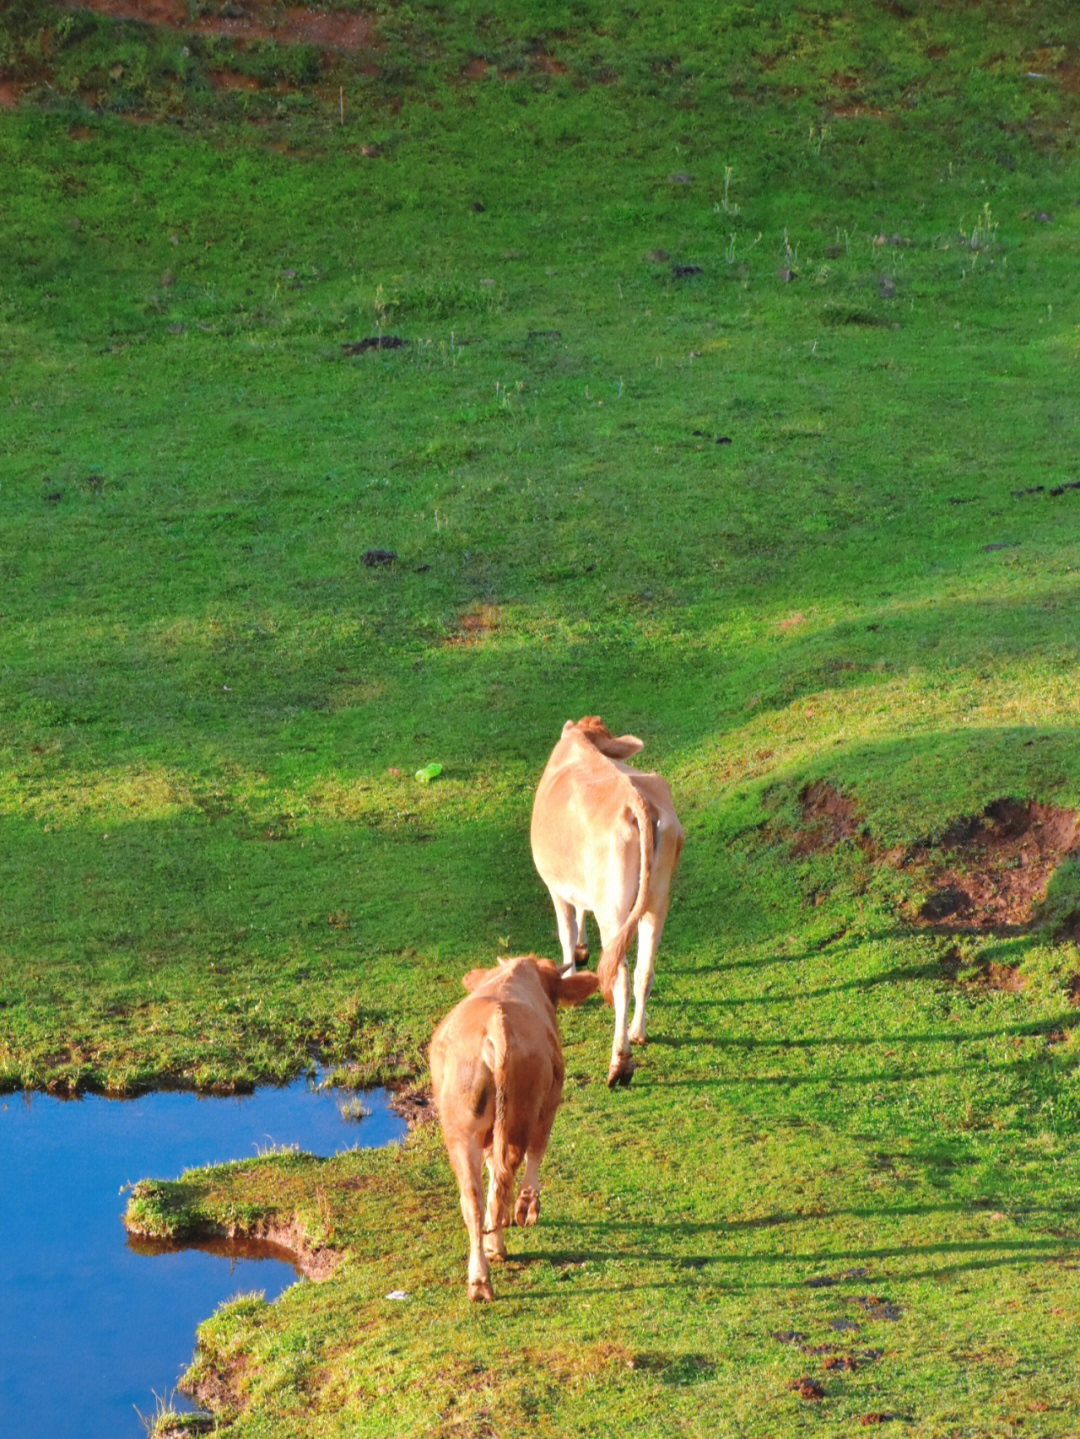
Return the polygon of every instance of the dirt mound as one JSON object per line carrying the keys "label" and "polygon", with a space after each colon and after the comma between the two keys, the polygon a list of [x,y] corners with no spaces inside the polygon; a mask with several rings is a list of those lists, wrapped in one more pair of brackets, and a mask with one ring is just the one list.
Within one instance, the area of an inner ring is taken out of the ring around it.
{"label": "dirt mound", "polygon": [[371,15],[327,10],[304,6],[280,6],[268,0],[247,0],[222,6],[222,14],[204,13],[192,19],[186,0],[68,0],[63,9],[89,9],[114,18],[142,21],[190,32],[222,34],[244,39],[272,39],[282,44],[306,44],[330,50],[355,50],[375,44],[375,20]]}
{"label": "dirt mound", "polygon": [[905,867],[928,867],[935,871],[933,888],[919,909],[916,918],[921,925],[952,930],[1014,931],[1030,925],[1056,866],[1080,847],[1080,816],[1073,810],[1002,798],[989,804],[981,814],[956,819],[937,841],[928,839],[910,849],[903,862]]}
{"label": "dirt mound", "polygon": [[[926,875],[927,891],[921,905],[909,915],[918,925],[946,931],[1013,933],[1030,928],[1045,897],[1051,876],[1064,859],[1080,853],[1080,811],[1002,797],[992,802],[980,813],[955,819],[938,838],[928,837],[905,849],[883,849],[870,834],[856,798],[826,780],[816,780],[800,790],[801,825],[772,830],[772,836],[788,841],[793,860],[831,849],[846,841],[856,845],[871,861]],[[990,989],[1019,989],[1024,980],[997,973],[992,965],[976,981]],[[1078,906],[1057,925],[1058,938],[1080,940],[1080,910]]]}

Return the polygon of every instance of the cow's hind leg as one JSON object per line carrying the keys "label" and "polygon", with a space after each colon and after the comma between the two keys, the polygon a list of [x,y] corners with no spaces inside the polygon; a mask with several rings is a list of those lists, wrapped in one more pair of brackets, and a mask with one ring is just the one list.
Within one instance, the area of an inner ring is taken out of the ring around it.
{"label": "cow's hind leg", "polygon": [[482,1151],[479,1141],[472,1135],[448,1147],[449,1158],[458,1181],[462,1213],[469,1238],[468,1287],[469,1298],[475,1300],[489,1300],[493,1298],[488,1260],[482,1243],[481,1194]]}
{"label": "cow's hind leg", "polygon": [[630,1048],[627,1027],[627,1016],[629,1005],[630,979],[628,967],[625,958],[620,964],[616,974],[613,986],[614,1031],[611,1059],[608,1076],[608,1087],[629,1084],[635,1066],[630,1057]]}
{"label": "cow's hind leg", "polygon": [[569,972],[574,972],[578,946],[579,926],[578,914],[584,915],[584,911],[577,911],[571,903],[559,897],[552,892],[552,898],[555,910],[560,946],[562,954],[563,966]]}
{"label": "cow's hind leg", "polygon": [[644,1044],[646,1040],[645,1017],[646,1004],[652,987],[655,968],[655,959],[666,917],[666,905],[663,911],[645,913],[639,921],[637,937],[637,956],[634,977],[634,1011],[628,1034],[629,1041],[634,1044]]}
{"label": "cow's hind leg", "polygon": [[574,956],[577,964],[583,965],[587,963],[589,956],[588,939],[586,927],[586,911],[584,907],[577,907],[575,911],[575,919],[577,931],[577,936],[574,948]]}
{"label": "cow's hind leg", "polygon": [[489,1182],[484,1227],[484,1249],[489,1259],[501,1260],[507,1257],[504,1235],[504,1228],[509,1222],[514,1175],[521,1162],[522,1154],[520,1147],[495,1143],[488,1160],[489,1168]]}

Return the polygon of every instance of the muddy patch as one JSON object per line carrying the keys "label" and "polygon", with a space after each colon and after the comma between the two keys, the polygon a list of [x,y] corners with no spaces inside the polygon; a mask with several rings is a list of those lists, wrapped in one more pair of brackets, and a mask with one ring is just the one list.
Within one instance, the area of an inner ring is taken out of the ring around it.
{"label": "muddy patch", "polygon": [[143,21],[189,32],[219,34],[241,39],[271,39],[282,44],[305,44],[328,50],[352,51],[376,45],[375,20],[372,15],[343,12],[331,12],[304,6],[282,7],[264,0],[255,0],[223,6],[221,14],[205,13],[193,18],[189,13],[187,0],[77,0],[69,0],[62,8],[71,10],[88,9],[113,18]]}
{"label": "muddy patch", "polygon": [[423,1088],[407,1087],[391,1092],[388,1106],[392,1112],[405,1120],[410,1131],[419,1126],[435,1119],[436,1115],[430,1088]]}
{"label": "muddy patch", "polygon": [[0,79],[0,110],[14,110],[18,108],[20,99],[20,87],[15,81],[7,79]]}

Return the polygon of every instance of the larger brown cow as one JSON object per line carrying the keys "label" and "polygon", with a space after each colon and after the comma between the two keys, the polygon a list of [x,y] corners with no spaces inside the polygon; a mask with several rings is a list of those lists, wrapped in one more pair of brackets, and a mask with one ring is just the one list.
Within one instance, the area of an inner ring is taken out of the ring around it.
{"label": "larger brown cow", "polygon": [[[597,990],[598,978],[591,973],[563,974],[551,961],[531,955],[499,961],[497,968],[472,970],[462,980],[471,993],[442,1020],[432,1038],[429,1055],[435,1100],[450,1161],[458,1181],[462,1211],[469,1237],[468,1290],[470,1299],[491,1300],[489,1260],[507,1257],[503,1231],[509,1220],[515,1173],[525,1158],[524,1181],[513,1213],[517,1225],[534,1225],[539,1215],[539,1167],[562,1094],[564,1062],[555,1013],[556,1003],[578,1003]],[[489,1181],[486,1211],[481,1224],[481,1167],[488,1160]]]}
{"label": "larger brown cow", "polygon": [[[633,735],[613,736],[598,716],[566,723],[539,782],[532,813],[531,840],[534,863],[553,900],[564,961],[569,970],[585,952],[585,911],[595,914],[603,949],[597,973],[605,999],[614,1005],[614,1034],[608,1084],[628,1083],[633,1072],[629,1044],[645,1042],[645,1007],[653,980],[656,953],[668,908],[670,883],[685,839],[666,783],[659,775],[639,771],[621,761],[641,750],[644,743]],[[637,937],[633,1021],[627,1030],[630,982],[626,951],[636,929]]]}

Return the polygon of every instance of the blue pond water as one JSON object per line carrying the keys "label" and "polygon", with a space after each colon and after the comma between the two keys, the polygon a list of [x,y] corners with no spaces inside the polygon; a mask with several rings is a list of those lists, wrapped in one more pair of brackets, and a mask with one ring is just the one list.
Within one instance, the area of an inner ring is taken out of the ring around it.
{"label": "blue pond water", "polygon": [[376,1146],[401,1137],[406,1125],[388,1110],[384,1092],[366,1093],[363,1104],[373,1112],[358,1122],[341,1117],[342,1093],[315,1090],[308,1080],[239,1097],[206,1097],[182,1093],[155,1093],[124,1101],[92,1097],[66,1102],[41,1094],[0,1096],[0,1433],[20,1439],[139,1439],[145,1433],[138,1414],[153,1415],[159,1396],[168,1400],[193,1353],[195,1328],[220,1302],[239,1293],[262,1290],[270,1300],[299,1278],[291,1263],[249,1246],[188,1249],[148,1254],[129,1243],[120,1219],[127,1201],[121,1188],[143,1177],[172,1178],[191,1167],[251,1156],[271,1146],[294,1145],[323,1156],[356,1146]]}

